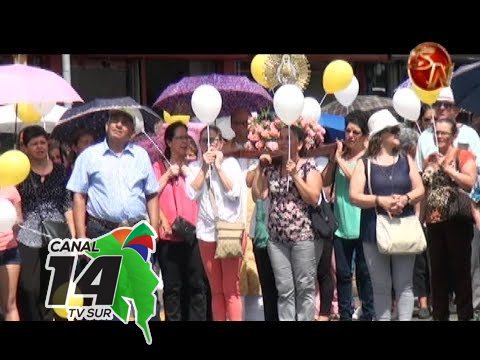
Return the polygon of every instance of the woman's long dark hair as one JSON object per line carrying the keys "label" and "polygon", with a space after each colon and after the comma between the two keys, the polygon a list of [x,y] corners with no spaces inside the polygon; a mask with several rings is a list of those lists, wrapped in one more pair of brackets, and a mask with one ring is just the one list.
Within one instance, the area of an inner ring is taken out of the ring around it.
{"label": "woman's long dark hair", "polygon": [[166,129],[164,134],[165,152],[165,157],[170,160],[171,154],[171,150],[168,144],[169,141],[172,141],[175,135],[176,129],[180,128],[184,128],[187,132],[188,130],[187,126],[183,123],[179,121],[178,121],[169,125]]}

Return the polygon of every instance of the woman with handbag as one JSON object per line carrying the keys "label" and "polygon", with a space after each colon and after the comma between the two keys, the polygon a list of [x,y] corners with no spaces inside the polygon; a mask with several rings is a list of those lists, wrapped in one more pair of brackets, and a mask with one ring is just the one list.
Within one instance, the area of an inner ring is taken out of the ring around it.
{"label": "woman with handbag", "polygon": [[[322,249],[322,240],[316,239],[309,212],[310,207],[318,204],[322,185],[321,175],[316,169],[314,158],[301,158],[300,153],[303,148],[305,135],[303,129],[296,126],[290,126],[290,130],[286,127],[280,131],[279,147],[282,152],[286,154],[290,151],[290,160],[285,156],[280,163],[273,164],[270,154],[263,154],[260,158],[260,165],[256,172],[253,184],[253,193],[256,198],[263,199],[270,197],[270,204],[268,224],[270,239],[268,243],[268,250],[278,292],[278,315],[280,321],[313,321],[315,317],[315,290],[317,267]],[[290,150],[289,148],[289,130],[290,131]]]}
{"label": "woman with handbag", "polygon": [[73,222],[71,193],[66,189],[66,171],[63,165],[54,164],[48,157],[48,135],[42,127],[36,125],[25,128],[23,132],[23,142],[24,150],[31,163],[31,171],[27,178],[17,187],[22,199],[22,207],[24,223],[18,234],[19,248],[22,261],[19,290],[20,316],[21,320],[53,320],[53,312],[45,307],[45,300],[50,276],[50,272],[45,269],[45,264],[48,253],[48,235],[61,237],[61,235],[47,234],[48,225],[55,225],[59,232],[70,233],[71,237],[75,238],[75,231]]}
{"label": "woman with handbag", "polygon": [[197,203],[187,196],[185,188],[185,171],[188,171],[186,156],[189,149],[189,139],[187,126],[180,122],[174,122],[167,127],[164,134],[165,156],[170,164],[162,161],[153,163],[153,168],[160,185],[159,194],[159,214],[160,222],[158,230],[159,237],[157,255],[161,270],[164,285],[163,294],[166,321],[179,321],[183,320],[200,321],[206,321],[206,291],[204,279],[204,272],[195,232],[197,220]]}
{"label": "woman with handbag", "polygon": [[324,186],[334,186],[334,213],[337,219],[339,227],[335,232],[333,243],[336,265],[337,288],[338,292],[340,320],[345,321],[352,320],[353,313],[352,300],[352,260],[355,252],[355,272],[362,305],[362,311],[361,320],[370,321],[374,318],[373,292],[370,277],[364,255],[362,243],[360,239],[360,223],[361,209],[351,203],[349,192],[349,184],[356,164],[365,154],[368,136],[368,115],[362,111],[353,111],[347,115],[346,120],[345,138],[344,142],[337,141],[337,149],[332,155],[328,164],[323,173]]}
{"label": "woman with handbag", "polygon": [[[241,199],[242,193],[242,186],[241,181],[245,181],[238,161],[232,157],[223,158],[222,148],[223,142],[221,131],[215,126],[209,126],[209,134],[206,127],[200,132],[200,147],[203,155],[201,160],[188,165],[190,170],[186,180],[187,193],[191,199],[197,200],[199,209],[196,231],[202,260],[210,286],[212,298],[212,315],[214,321],[242,321],[243,311],[239,283],[242,254],[245,244],[243,231],[238,230],[246,225],[239,223],[242,219]],[[230,249],[235,248],[235,253],[228,256],[223,250],[228,251],[226,243],[232,245]],[[231,242],[227,242],[226,233],[231,233]],[[227,229],[229,223],[232,229]],[[210,148],[207,146],[210,139]]]}
{"label": "woman with handbag", "polygon": [[[414,204],[422,199],[425,191],[417,168],[410,156],[399,155],[399,123],[388,110],[381,110],[374,113],[368,120],[368,125],[370,140],[365,156],[362,160],[357,162],[350,181],[350,198],[352,203],[362,209],[360,224],[360,237],[372,284],[374,305],[376,319],[380,321],[390,321],[392,304],[391,290],[393,282],[398,308],[399,320],[411,320],[414,302],[412,287],[413,270],[415,258],[414,253],[408,254],[392,250],[386,251],[380,246],[386,237],[388,241],[390,236],[385,236],[378,225],[384,224],[385,216],[394,228],[389,235],[394,232],[418,245],[414,252],[425,245],[421,225],[415,215]],[[411,222],[415,231],[413,235],[409,234]]]}
{"label": "woman with handbag", "polygon": [[470,199],[468,194],[476,182],[476,167],[474,157],[470,151],[454,147],[453,143],[458,131],[455,121],[451,118],[443,118],[436,121],[435,125],[438,148],[438,152],[427,157],[422,177],[427,190],[425,209],[425,219],[429,243],[428,249],[431,263],[431,280],[432,284],[433,316],[434,320],[449,320],[449,271],[453,274],[453,287],[456,297],[458,320],[470,320],[473,316],[472,293],[472,285],[470,268],[471,254],[471,242],[473,235],[473,219]]}

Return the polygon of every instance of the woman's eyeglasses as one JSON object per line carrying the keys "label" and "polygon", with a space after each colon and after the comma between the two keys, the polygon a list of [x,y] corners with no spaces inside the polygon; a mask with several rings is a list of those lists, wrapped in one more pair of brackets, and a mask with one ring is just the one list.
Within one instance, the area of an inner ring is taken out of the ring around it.
{"label": "woman's eyeglasses", "polygon": [[362,134],[362,132],[358,130],[350,129],[347,128],[345,131],[346,134],[350,134],[350,133],[354,135],[354,136],[358,136]]}
{"label": "woman's eyeglasses", "polygon": [[436,136],[439,137],[447,137],[451,135],[452,134],[451,132],[437,131],[436,132]]}
{"label": "woman's eyeglasses", "polygon": [[174,136],[174,138],[172,139],[179,140],[188,140],[189,138],[189,136],[187,135],[183,136]]}
{"label": "woman's eyeglasses", "polygon": [[[217,138],[212,138],[210,139],[210,143],[213,144],[220,142],[221,140],[220,138],[216,137]],[[201,138],[200,140],[200,144],[207,145],[208,143],[208,138]]]}

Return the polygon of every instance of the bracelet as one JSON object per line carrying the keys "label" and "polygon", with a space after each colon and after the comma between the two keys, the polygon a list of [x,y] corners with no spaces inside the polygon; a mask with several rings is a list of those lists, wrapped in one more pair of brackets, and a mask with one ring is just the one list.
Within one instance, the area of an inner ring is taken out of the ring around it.
{"label": "bracelet", "polygon": [[409,195],[407,194],[404,195],[407,197],[407,204],[410,204],[411,203],[411,199]]}
{"label": "bracelet", "polygon": [[377,194],[375,197],[375,205],[378,206],[379,206],[379,197]]}

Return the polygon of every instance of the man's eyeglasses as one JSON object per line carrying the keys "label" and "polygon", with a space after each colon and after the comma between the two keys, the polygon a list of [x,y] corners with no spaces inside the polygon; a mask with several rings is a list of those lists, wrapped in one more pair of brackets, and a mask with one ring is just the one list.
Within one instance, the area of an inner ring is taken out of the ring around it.
{"label": "man's eyeglasses", "polygon": [[441,109],[442,107],[447,110],[450,110],[454,105],[453,103],[447,102],[435,102],[437,103],[433,104],[433,107],[437,109]]}

